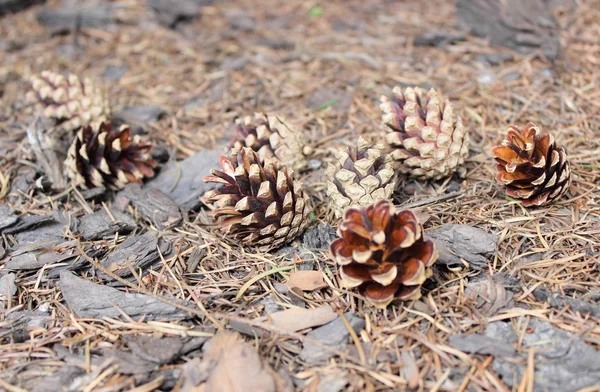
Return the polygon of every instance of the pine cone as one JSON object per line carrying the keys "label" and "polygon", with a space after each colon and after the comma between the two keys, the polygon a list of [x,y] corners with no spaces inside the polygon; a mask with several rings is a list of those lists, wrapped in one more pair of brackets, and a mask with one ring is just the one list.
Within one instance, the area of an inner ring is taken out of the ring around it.
{"label": "pine cone", "polygon": [[418,299],[421,295],[420,290],[421,285],[431,274],[430,266],[437,260],[438,254],[433,241],[423,239],[423,230],[414,213],[409,210],[397,211],[391,202],[383,200],[367,207],[347,209],[338,228],[339,239],[332,242],[330,249],[333,258],[340,266],[341,284],[346,287],[358,287],[360,293],[378,308],[384,308],[395,298],[406,300]]}
{"label": "pine cone", "polygon": [[61,127],[69,131],[76,130],[80,127],[105,121],[110,117],[110,108],[109,103],[103,91],[88,78],[82,80],[72,73],[67,77],[48,71],[44,71],[39,75],[34,75],[31,79],[33,91],[28,92],[27,98],[31,102],[36,102],[43,108],[43,112],[46,117],[54,119],[59,123]]}
{"label": "pine cone", "polygon": [[335,154],[336,160],[335,164],[328,166],[326,173],[328,177],[327,188],[327,194],[331,199],[331,203],[335,209],[337,218],[341,216],[345,208],[365,206],[379,200],[391,198],[396,185],[396,181],[392,158],[383,152],[384,148],[383,144],[371,145],[360,136],[354,149],[338,149]]}
{"label": "pine cone", "polygon": [[450,176],[458,169],[465,170],[461,168],[468,153],[469,137],[459,116],[454,114],[453,106],[432,88],[427,94],[420,88],[407,88],[403,95],[400,87],[394,87],[392,98],[382,97],[380,107],[383,112],[382,119],[389,129],[386,140],[393,149],[392,156],[398,162],[400,171],[412,176],[436,180]]}
{"label": "pine cone", "polygon": [[74,185],[87,189],[97,187],[109,188],[114,190],[123,188],[129,182],[141,184],[144,177],[150,177],[154,176],[155,161],[151,159],[150,154],[152,146],[141,141],[138,135],[131,137],[131,129],[126,125],[122,125],[118,130],[113,130],[110,123],[102,123],[98,125],[89,125],[80,129],[68,152],[65,162],[65,167],[68,175]]}
{"label": "pine cone", "polygon": [[230,157],[222,156],[219,161],[223,171],[213,170],[212,175],[204,177],[204,181],[224,184],[220,188],[207,192],[203,198],[206,203],[214,203],[216,208],[214,214],[224,231],[230,235],[232,239],[240,241],[246,245],[258,245],[261,250],[274,249],[292,240],[302,233],[308,223],[308,215],[311,210],[308,199],[303,192],[301,184],[293,179],[293,172],[276,159],[268,158],[262,163],[257,153],[246,146]]}
{"label": "pine cone", "polygon": [[507,139],[503,141],[502,145],[493,148],[492,153],[496,159],[498,172],[496,180],[505,185],[507,195],[522,200],[523,206],[539,206],[550,202],[558,198],[566,192],[570,183],[570,168],[565,149],[561,147],[557,147],[553,137],[549,134],[543,135],[540,129],[534,123],[529,123],[522,131],[512,125],[507,128]]}
{"label": "pine cone", "polygon": [[255,113],[253,117],[248,116],[243,119],[236,120],[236,128],[239,138],[232,146],[232,154],[236,154],[240,152],[243,147],[248,147],[257,152],[260,159],[263,163],[266,158],[274,157],[295,170],[300,170],[306,165],[307,161],[306,156],[311,153],[311,149],[307,144],[307,140],[299,131],[292,128],[277,116],[272,115],[268,116],[262,113]]}

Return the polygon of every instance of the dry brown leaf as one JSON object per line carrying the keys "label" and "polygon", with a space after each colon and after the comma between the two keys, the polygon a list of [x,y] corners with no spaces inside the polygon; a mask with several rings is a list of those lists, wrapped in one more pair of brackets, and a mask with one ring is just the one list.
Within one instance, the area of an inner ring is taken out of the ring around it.
{"label": "dry brown leaf", "polygon": [[318,271],[307,270],[305,271],[297,271],[290,274],[290,277],[287,283],[290,288],[296,287],[304,291],[312,291],[328,287],[327,283],[325,283],[322,272]]}
{"label": "dry brown leaf", "polygon": [[308,328],[323,325],[335,319],[337,315],[329,305],[324,305],[317,308],[311,309],[293,308],[271,314],[269,317],[273,325],[286,332],[296,332]]}
{"label": "dry brown leaf", "polygon": [[265,361],[261,359],[256,350],[251,346],[244,342],[239,334],[227,331],[219,331],[206,345],[207,349],[202,361],[194,360],[187,363],[184,368],[184,382],[180,392],[240,392],[253,391],[276,392],[292,392],[292,387],[290,383],[273,370]]}
{"label": "dry brown leaf", "polygon": [[513,293],[506,290],[504,286],[495,282],[489,277],[486,279],[467,285],[466,292],[467,297],[470,297],[474,302],[477,309],[485,316],[493,316],[500,310],[507,307],[512,300]]}

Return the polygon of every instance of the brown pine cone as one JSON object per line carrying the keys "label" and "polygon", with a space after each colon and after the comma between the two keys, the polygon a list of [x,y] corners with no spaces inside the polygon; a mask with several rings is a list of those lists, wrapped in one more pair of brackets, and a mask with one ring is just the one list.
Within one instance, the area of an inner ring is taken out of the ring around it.
{"label": "brown pine cone", "polygon": [[380,108],[383,112],[382,120],[388,126],[387,142],[393,148],[392,156],[398,163],[400,171],[412,176],[436,180],[451,176],[457,170],[464,172],[462,166],[468,154],[469,142],[469,137],[459,116],[455,115],[452,104],[433,89],[426,93],[421,88],[406,88],[404,95],[400,87],[395,87],[391,98],[382,96]]}
{"label": "brown pine cone", "polygon": [[396,184],[396,179],[391,156],[384,153],[384,146],[380,144],[372,145],[359,136],[356,148],[348,149],[338,149],[335,154],[336,160],[335,164],[329,165],[326,171],[328,177],[327,188],[327,194],[330,198],[337,217],[341,217],[346,207],[356,207],[368,205],[376,201],[391,198]]}
{"label": "brown pine cone", "polygon": [[28,101],[38,103],[43,109],[44,116],[55,119],[62,128],[71,131],[90,124],[105,121],[110,117],[110,108],[108,100],[102,89],[97,86],[88,77],[82,80],[72,73],[67,77],[48,71],[44,71],[39,75],[31,76],[32,90],[27,94]]}
{"label": "brown pine cone", "polygon": [[255,113],[253,117],[248,116],[243,119],[236,120],[236,129],[239,139],[232,144],[232,154],[236,154],[240,152],[243,147],[248,147],[258,153],[259,158],[263,161],[267,158],[274,157],[295,170],[300,170],[305,167],[307,161],[306,156],[311,153],[311,148],[307,145],[307,141],[303,134],[297,130],[292,128],[283,120],[277,116],[271,115],[268,116],[262,113]]}
{"label": "brown pine cone", "polygon": [[503,141],[501,146],[494,147],[492,153],[496,160],[498,173],[496,177],[497,181],[505,185],[507,195],[522,200],[523,206],[539,206],[550,202],[558,198],[566,192],[570,183],[570,168],[565,149],[561,147],[557,147],[553,137],[549,134],[543,135],[539,127],[532,123],[528,123],[522,131],[512,125],[507,128],[507,138]]}
{"label": "brown pine cone", "polygon": [[154,176],[155,161],[151,159],[150,153],[152,146],[141,141],[138,135],[131,137],[131,130],[127,125],[123,125],[117,130],[112,129],[110,123],[102,123],[98,125],[89,125],[80,129],[68,152],[65,162],[65,167],[68,175],[74,185],[87,189],[97,187],[107,188],[115,190],[123,188],[129,182],[141,184],[144,177],[150,177]]}
{"label": "brown pine cone", "polygon": [[406,300],[418,299],[421,295],[420,289],[422,284],[431,274],[430,266],[438,259],[438,253],[433,241],[423,239],[423,230],[414,213],[409,210],[397,211],[391,202],[383,200],[367,207],[347,209],[338,228],[339,239],[332,242],[330,249],[333,258],[340,267],[339,271],[342,285],[349,288],[358,287],[360,293],[377,308],[384,308],[395,298]]}
{"label": "brown pine cone", "polygon": [[213,175],[204,177],[204,181],[224,184],[220,188],[206,192],[202,201],[215,204],[214,215],[224,231],[234,240],[239,241],[246,245],[256,245],[262,250],[274,249],[291,241],[304,231],[308,223],[308,216],[311,210],[308,198],[303,192],[301,183],[294,180],[292,171],[276,159],[271,158],[261,161],[257,153],[247,147],[243,147],[239,152],[229,157],[221,156],[220,163],[222,170],[212,170]]}

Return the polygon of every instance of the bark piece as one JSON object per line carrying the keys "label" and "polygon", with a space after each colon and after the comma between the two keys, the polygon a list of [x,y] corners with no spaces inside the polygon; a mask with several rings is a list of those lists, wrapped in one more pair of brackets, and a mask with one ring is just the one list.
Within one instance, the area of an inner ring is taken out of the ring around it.
{"label": "bark piece", "polygon": [[96,28],[105,29],[113,23],[112,6],[97,4],[88,6],[76,7],[71,6],[58,9],[45,8],[39,11],[37,15],[38,22],[59,32],[71,32],[81,28]]}
{"label": "bark piece", "polygon": [[415,38],[414,43],[415,46],[427,46],[440,47],[440,48],[457,43],[458,42],[466,41],[467,37],[461,33],[445,31],[428,31]]}
{"label": "bark piece", "polygon": [[0,16],[10,13],[16,13],[24,10],[36,4],[44,3],[46,0],[0,0]]}
{"label": "bark piece", "polygon": [[[173,320],[189,318],[190,313],[146,295],[122,292],[116,289],[96,284],[76,276],[70,272],[64,270],[60,275],[60,285],[64,299],[78,317],[100,318],[106,317],[117,318],[122,318],[124,313],[133,318],[144,317],[148,320]],[[174,302],[181,303],[178,299],[170,299]]]}
{"label": "bark piece", "polygon": [[128,184],[120,195],[124,198],[128,199],[131,204],[138,210],[141,215],[156,226],[159,230],[167,230],[178,226],[183,221],[183,217],[178,205],[169,195],[158,189],[145,189],[136,184]]}
{"label": "bark piece", "polygon": [[[130,237],[123,242],[100,263],[115,274],[121,277],[125,277],[132,274],[131,269],[133,268],[137,272],[141,271],[144,272],[152,265],[160,260],[160,253],[164,256],[171,251],[171,247],[170,243],[146,233],[146,235]],[[101,272],[98,276],[105,280],[113,280],[113,278]]]}
{"label": "bark piece", "polygon": [[199,15],[199,6],[193,0],[148,0],[147,3],[150,8],[155,12],[160,23],[167,27],[174,29],[178,23],[192,20]]}
{"label": "bark piece", "polygon": [[304,247],[308,249],[315,250],[327,250],[332,242],[337,238],[336,231],[331,225],[324,223],[319,223],[318,225],[307,229],[305,233],[302,238],[302,242]]}
{"label": "bark piece", "polygon": [[208,191],[216,188],[218,186],[213,183],[204,183],[203,178],[211,174],[211,169],[219,166],[219,158],[222,152],[215,150],[205,150],[197,153],[189,157],[182,161],[171,163],[165,166],[156,177],[145,185],[145,188],[156,189],[160,190],[172,198],[179,206],[185,212],[196,209],[202,205],[200,198]]}
{"label": "bark piece", "polygon": [[2,230],[2,234],[14,234],[22,232],[45,224],[51,222],[55,222],[55,217],[51,214],[46,215],[26,215],[19,218],[17,222],[7,227]]}
{"label": "bark piece", "polygon": [[560,53],[559,26],[552,14],[546,0],[529,0],[525,2],[518,0],[456,0],[457,23],[459,27],[479,37],[489,38],[492,44],[507,47],[524,54],[532,53],[539,49],[549,60],[555,60]]}
{"label": "bark piece", "polygon": [[469,263],[470,268],[477,270],[483,270],[487,265],[487,259],[495,253],[499,236],[487,233],[481,229],[469,226],[456,224],[446,224],[437,229],[426,233],[426,237],[431,238],[434,242],[439,253],[439,257],[436,263],[441,263],[451,267],[466,266],[460,261],[462,259]]}
{"label": "bark piece", "polygon": [[[491,367],[509,387],[513,387],[514,381],[522,380],[527,367],[527,354],[531,347],[534,351],[534,391],[567,392],[576,391],[600,384],[600,354],[593,346],[586,344],[582,338],[558,328],[547,322],[532,317],[523,336],[521,353],[515,356],[499,356],[492,362]],[[492,336],[503,341],[505,345],[510,346],[517,343],[519,339],[509,323],[495,322],[488,325],[484,333],[485,336]]]}
{"label": "bark piece", "polygon": [[8,205],[0,205],[0,233],[4,229],[16,223],[19,219],[19,218],[14,212]]}
{"label": "bark piece", "polygon": [[482,335],[474,334],[469,335],[451,335],[449,338],[449,342],[452,347],[467,353],[490,355],[498,356],[499,355],[508,356],[516,354],[516,350],[514,349],[504,341]]}
{"label": "bark piece", "polygon": [[543,287],[537,287],[533,293],[538,301],[548,301],[553,308],[562,309],[567,306],[572,310],[578,312],[583,316],[588,315],[598,318],[600,318],[600,305],[566,297],[556,292],[552,292]]}
{"label": "bark piece", "polygon": [[9,273],[1,276],[0,279],[0,296],[14,296],[17,291],[17,287],[15,283],[16,275],[13,273]]}
{"label": "bark piece", "polygon": [[[307,337],[317,340],[335,349],[342,350],[347,346],[350,334],[343,322],[339,317],[329,323],[308,333]],[[310,343],[305,343],[300,354],[300,359],[310,364],[323,362],[334,356],[334,353],[321,347]],[[353,312],[348,312],[343,314],[357,334],[365,327],[365,321],[361,318],[357,317]]]}
{"label": "bark piece", "polygon": [[102,209],[83,217],[79,225],[79,230],[83,239],[86,240],[95,240],[112,238],[116,233],[127,234],[134,230],[137,226],[135,220],[128,214],[117,211],[111,211],[112,218],[104,209]]}

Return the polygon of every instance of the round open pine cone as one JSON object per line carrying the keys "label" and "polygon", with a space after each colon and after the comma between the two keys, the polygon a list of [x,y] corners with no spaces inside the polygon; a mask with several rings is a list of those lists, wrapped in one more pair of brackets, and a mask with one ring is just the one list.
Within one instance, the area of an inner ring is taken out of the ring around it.
{"label": "round open pine cone", "polygon": [[239,138],[232,145],[232,154],[238,154],[244,147],[248,147],[257,152],[260,160],[264,162],[268,158],[274,157],[288,166],[295,170],[300,170],[305,167],[307,161],[306,156],[311,153],[311,148],[307,145],[307,141],[303,134],[289,126],[284,120],[274,115],[267,115],[263,113],[255,113],[254,116],[248,116],[242,119],[236,119],[236,130]]}
{"label": "round open pine cone", "polygon": [[338,149],[335,154],[336,162],[327,167],[326,172],[328,178],[327,185],[327,194],[338,218],[342,216],[344,210],[348,207],[366,206],[376,201],[391,198],[396,185],[396,179],[392,157],[384,152],[384,146],[380,144],[372,145],[360,136],[355,147],[348,149]]}
{"label": "round open pine cone", "polygon": [[27,95],[28,101],[37,103],[43,110],[43,114],[47,117],[56,120],[59,125],[66,130],[73,131],[90,124],[105,121],[110,117],[110,108],[109,103],[103,91],[88,78],[82,80],[74,74],[69,74],[66,78],[62,75],[48,71],[44,71],[31,77],[32,89]]}
{"label": "round open pine cone", "polygon": [[68,152],[65,162],[65,168],[68,176],[74,185],[86,189],[98,187],[116,190],[123,188],[127,183],[136,183],[141,184],[144,177],[150,177],[154,176],[155,161],[151,159],[150,153],[152,146],[141,141],[138,135],[131,137],[131,130],[127,125],[123,125],[117,130],[113,129],[109,123],[103,122],[97,125],[90,125],[80,128]]}
{"label": "round open pine cone", "polygon": [[409,210],[397,211],[391,202],[383,200],[367,207],[347,209],[338,228],[338,239],[332,242],[330,249],[332,257],[340,266],[339,271],[342,285],[349,288],[358,287],[359,292],[371,303],[378,308],[384,308],[396,298],[403,300],[418,299],[421,295],[420,289],[422,284],[431,274],[430,266],[438,259],[438,253],[433,241],[423,239],[423,230],[414,213]]}
{"label": "round open pine cone", "polygon": [[457,169],[463,171],[462,166],[468,154],[469,142],[469,137],[460,117],[454,113],[453,105],[433,89],[426,93],[418,87],[406,88],[404,95],[398,86],[393,89],[393,94],[390,98],[383,96],[381,100],[382,120],[389,130],[386,139],[392,150],[392,156],[397,163],[401,172],[416,177],[436,180],[451,176]]}
{"label": "round open pine cone", "polygon": [[308,198],[303,192],[301,183],[293,179],[293,172],[276,159],[268,158],[263,162],[255,151],[244,146],[239,152],[228,157],[222,155],[220,159],[221,170],[212,170],[212,175],[204,177],[204,182],[214,182],[222,184],[220,188],[207,192],[202,199],[207,203],[214,203],[215,209],[213,213],[224,232],[228,234],[228,238],[241,242],[245,245],[256,245],[264,251],[276,248],[291,241],[304,231],[308,223],[308,216],[311,210]]}
{"label": "round open pine cone", "polygon": [[492,149],[492,153],[496,160],[498,173],[496,177],[497,181],[505,185],[507,195],[522,200],[523,206],[540,206],[548,203],[562,196],[568,189],[570,182],[570,168],[565,149],[557,146],[552,135],[548,134],[543,135],[539,127],[532,123],[528,123],[522,131],[512,125],[507,128],[507,138],[503,141],[501,146],[497,146]]}

